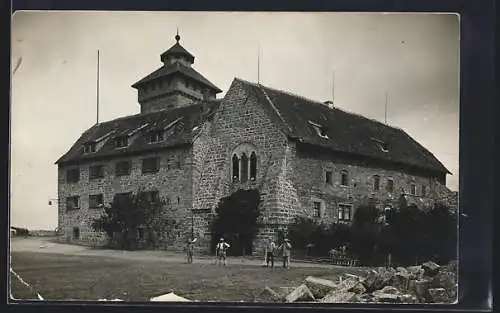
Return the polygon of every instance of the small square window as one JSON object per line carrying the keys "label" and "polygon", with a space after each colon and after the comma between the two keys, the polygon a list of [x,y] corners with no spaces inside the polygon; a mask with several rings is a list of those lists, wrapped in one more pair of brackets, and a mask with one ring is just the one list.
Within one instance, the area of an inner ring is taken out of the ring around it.
{"label": "small square window", "polygon": [[89,179],[96,179],[103,178],[104,176],[104,167],[101,165],[95,165],[97,166],[93,166],[89,167]]}
{"label": "small square window", "polygon": [[66,172],[66,181],[69,183],[75,183],[79,181],[80,177],[80,172],[79,168],[75,168],[71,169],[68,169]]}
{"label": "small square window", "polygon": [[350,221],[352,212],[351,213],[352,207],[353,206],[349,205],[340,204],[338,207],[338,220],[341,221]]}
{"label": "small square window", "polygon": [[164,140],[164,132],[162,131],[154,131],[150,132],[147,139],[148,141],[148,143],[153,143],[160,142]]}
{"label": "small square window", "polygon": [[159,171],[159,158],[155,158],[147,158],[142,160],[142,172],[143,174],[150,173],[155,173]]}
{"label": "small square window", "polygon": [[80,201],[79,196],[71,196],[66,198],[66,211],[78,210],[80,207]]}
{"label": "small square window", "polygon": [[119,136],[115,138],[115,148],[120,148],[127,147],[128,145],[128,136]]}
{"label": "small square window", "polygon": [[96,194],[92,195],[89,195],[89,208],[93,209],[101,207],[104,203],[103,198],[103,194]]}
{"label": "small square window", "polygon": [[129,161],[120,161],[115,164],[115,176],[126,176],[130,175],[131,167],[131,162]]}
{"label": "small square window", "polygon": [[84,146],[84,154],[92,153],[96,152],[96,143],[94,142],[89,142],[91,143],[86,143]]}

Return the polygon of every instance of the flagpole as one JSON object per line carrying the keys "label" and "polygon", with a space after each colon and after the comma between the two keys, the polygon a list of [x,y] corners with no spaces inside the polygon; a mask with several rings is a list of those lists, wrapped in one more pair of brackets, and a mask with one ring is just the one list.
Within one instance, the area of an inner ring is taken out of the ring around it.
{"label": "flagpole", "polygon": [[97,124],[99,124],[99,88],[100,70],[100,52],[98,48],[97,53],[97,77],[96,96],[96,114]]}
{"label": "flagpole", "polygon": [[385,124],[387,124],[387,114],[388,98],[388,93],[386,89],[385,94]]}
{"label": "flagpole", "polygon": [[257,70],[258,71],[257,76],[258,74],[258,85],[260,85],[260,42],[258,45],[258,61],[257,59],[258,63]]}
{"label": "flagpole", "polygon": [[332,74],[332,103],[334,106],[335,102],[335,71],[333,71]]}

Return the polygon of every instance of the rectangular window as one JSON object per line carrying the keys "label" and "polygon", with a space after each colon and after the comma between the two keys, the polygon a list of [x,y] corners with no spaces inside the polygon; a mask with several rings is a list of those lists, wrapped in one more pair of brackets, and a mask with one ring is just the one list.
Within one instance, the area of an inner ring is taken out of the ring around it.
{"label": "rectangular window", "polygon": [[160,142],[164,140],[164,132],[162,131],[152,131],[148,134],[148,138],[147,139],[149,143],[153,143]]}
{"label": "rectangular window", "polygon": [[68,169],[66,172],[66,181],[69,183],[75,183],[79,181],[80,177],[80,172],[79,168],[75,168],[71,169]]}
{"label": "rectangular window", "polygon": [[97,165],[95,166],[91,166],[89,169],[89,179],[96,179],[103,178],[104,176],[104,169],[103,165]]}
{"label": "rectangular window", "polygon": [[339,204],[338,207],[338,220],[341,221],[351,221],[352,207],[351,205]]}
{"label": "rectangular window", "polygon": [[94,142],[89,142],[91,143],[86,143],[84,146],[84,154],[92,153],[96,152],[96,143]]}
{"label": "rectangular window", "polygon": [[424,198],[426,196],[427,192],[427,190],[426,185],[422,185],[421,188],[421,194]]}
{"label": "rectangular window", "polygon": [[66,198],[66,211],[78,210],[80,207],[80,201],[79,196],[71,196]]}
{"label": "rectangular window", "polygon": [[114,196],[115,200],[117,198],[130,197],[132,196],[132,192],[124,192],[120,193],[116,193]]}
{"label": "rectangular window", "polygon": [[127,147],[128,145],[128,136],[119,136],[115,138],[115,148],[120,148]]}
{"label": "rectangular window", "polygon": [[92,208],[97,208],[101,207],[104,203],[103,198],[103,194],[96,194],[92,195],[89,195],[89,208],[94,209]]}
{"label": "rectangular window", "polygon": [[331,185],[332,183],[332,171],[326,171],[325,178],[325,180],[326,184]]}
{"label": "rectangular window", "polygon": [[120,161],[115,164],[115,175],[118,176],[126,176],[130,175],[131,167],[131,162],[129,161]]}
{"label": "rectangular window", "polygon": [[393,193],[394,189],[394,183],[392,179],[388,179],[387,181],[387,185],[386,186],[387,192],[392,193]]}
{"label": "rectangular window", "polygon": [[147,158],[142,160],[142,172],[143,174],[148,173],[155,173],[159,171],[159,158],[153,157],[155,158]]}
{"label": "rectangular window", "polygon": [[410,194],[412,195],[416,195],[416,186],[415,184],[411,184],[410,187]]}
{"label": "rectangular window", "polygon": [[73,239],[75,240],[79,240],[80,238],[80,231],[79,227],[73,227]]}
{"label": "rectangular window", "polygon": [[374,178],[374,191],[379,191],[380,187],[380,177],[377,175],[375,175]]}
{"label": "rectangular window", "polygon": [[341,174],[341,185],[344,186],[348,186],[348,173],[346,171],[342,171]]}
{"label": "rectangular window", "polygon": [[147,201],[152,202],[158,202],[159,200],[159,192],[155,190],[153,191],[149,191],[145,192],[145,196]]}
{"label": "rectangular window", "polygon": [[314,201],[313,204],[313,205],[314,213],[313,211],[314,217],[321,217],[321,202]]}

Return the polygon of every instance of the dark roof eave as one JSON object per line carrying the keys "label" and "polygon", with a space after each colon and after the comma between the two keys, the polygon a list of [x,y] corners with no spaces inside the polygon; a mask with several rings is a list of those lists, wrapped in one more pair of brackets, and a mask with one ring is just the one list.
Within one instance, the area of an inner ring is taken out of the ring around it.
{"label": "dark roof eave", "polygon": [[[131,87],[135,89],[139,89],[140,87],[157,79],[167,76],[167,75],[163,76],[159,76],[150,80],[143,81],[144,79],[144,78],[131,85]],[[215,86],[209,86],[202,82],[200,82],[217,93],[220,93],[224,90],[222,90],[214,85]],[[184,74],[184,75],[189,77],[191,78],[193,78],[188,75],[186,75]],[[183,74],[182,72],[181,73]]]}
{"label": "dark roof eave", "polygon": [[170,145],[154,146],[149,147],[135,150],[125,150],[118,152],[115,150],[109,153],[103,154],[91,154],[75,157],[64,161],[64,156],[54,163],[57,165],[66,165],[78,163],[84,161],[102,160],[124,156],[129,156],[138,155],[154,151],[167,150],[187,146],[191,146],[193,142],[191,140],[187,141],[174,143]]}
{"label": "dark roof eave", "polygon": [[[418,166],[413,164],[405,163],[378,158],[371,156],[367,155],[357,154],[349,153],[355,155],[362,157],[369,158],[380,161],[387,162],[400,165],[404,165],[428,171],[444,174],[448,174],[452,175],[450,171],[443,166],[443,169],[431,168]],[[346,154],[350,154],[344,151],[339,151],[330,147],[316,144],[307,141],[300,137],[292,135],[288,135],[288,138],[292,141],[294,141],[304,145],[314,146],[331,151]]]}

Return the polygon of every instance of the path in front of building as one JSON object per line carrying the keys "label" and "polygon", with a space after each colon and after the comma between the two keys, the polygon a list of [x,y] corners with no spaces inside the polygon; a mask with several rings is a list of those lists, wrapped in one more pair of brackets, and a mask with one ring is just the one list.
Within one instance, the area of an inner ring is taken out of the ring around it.
{"label": "path in front of building", "polygon": [[[62,254],[76,256],[92,256],[117,258],[140,261],[158,261],[180,263],[184,263],[186,259],[184,254],[179,252],[159,250],[155,251],[149,250],[127,251],[96,248],[59,243],[54,242],[54,238],[46,237],[30,237],[24,238],[16,237],[11,239],[11,244],[10,248],[12,252],[28,252],[45,253]],[[235,264],[262,266],[263,260],[250,259],[242,257],[228,257],[227,261],[228,265]],[[292,258],[291,267],[306,267],[329,268],[339,267],[334,265],[299,262],[293,262]],[[205,256],[194,256],[194,262],[204,264],[215,263],[215,257]],[[281,258],[278,257],[275,262],[276,267],[280,265]]]}

